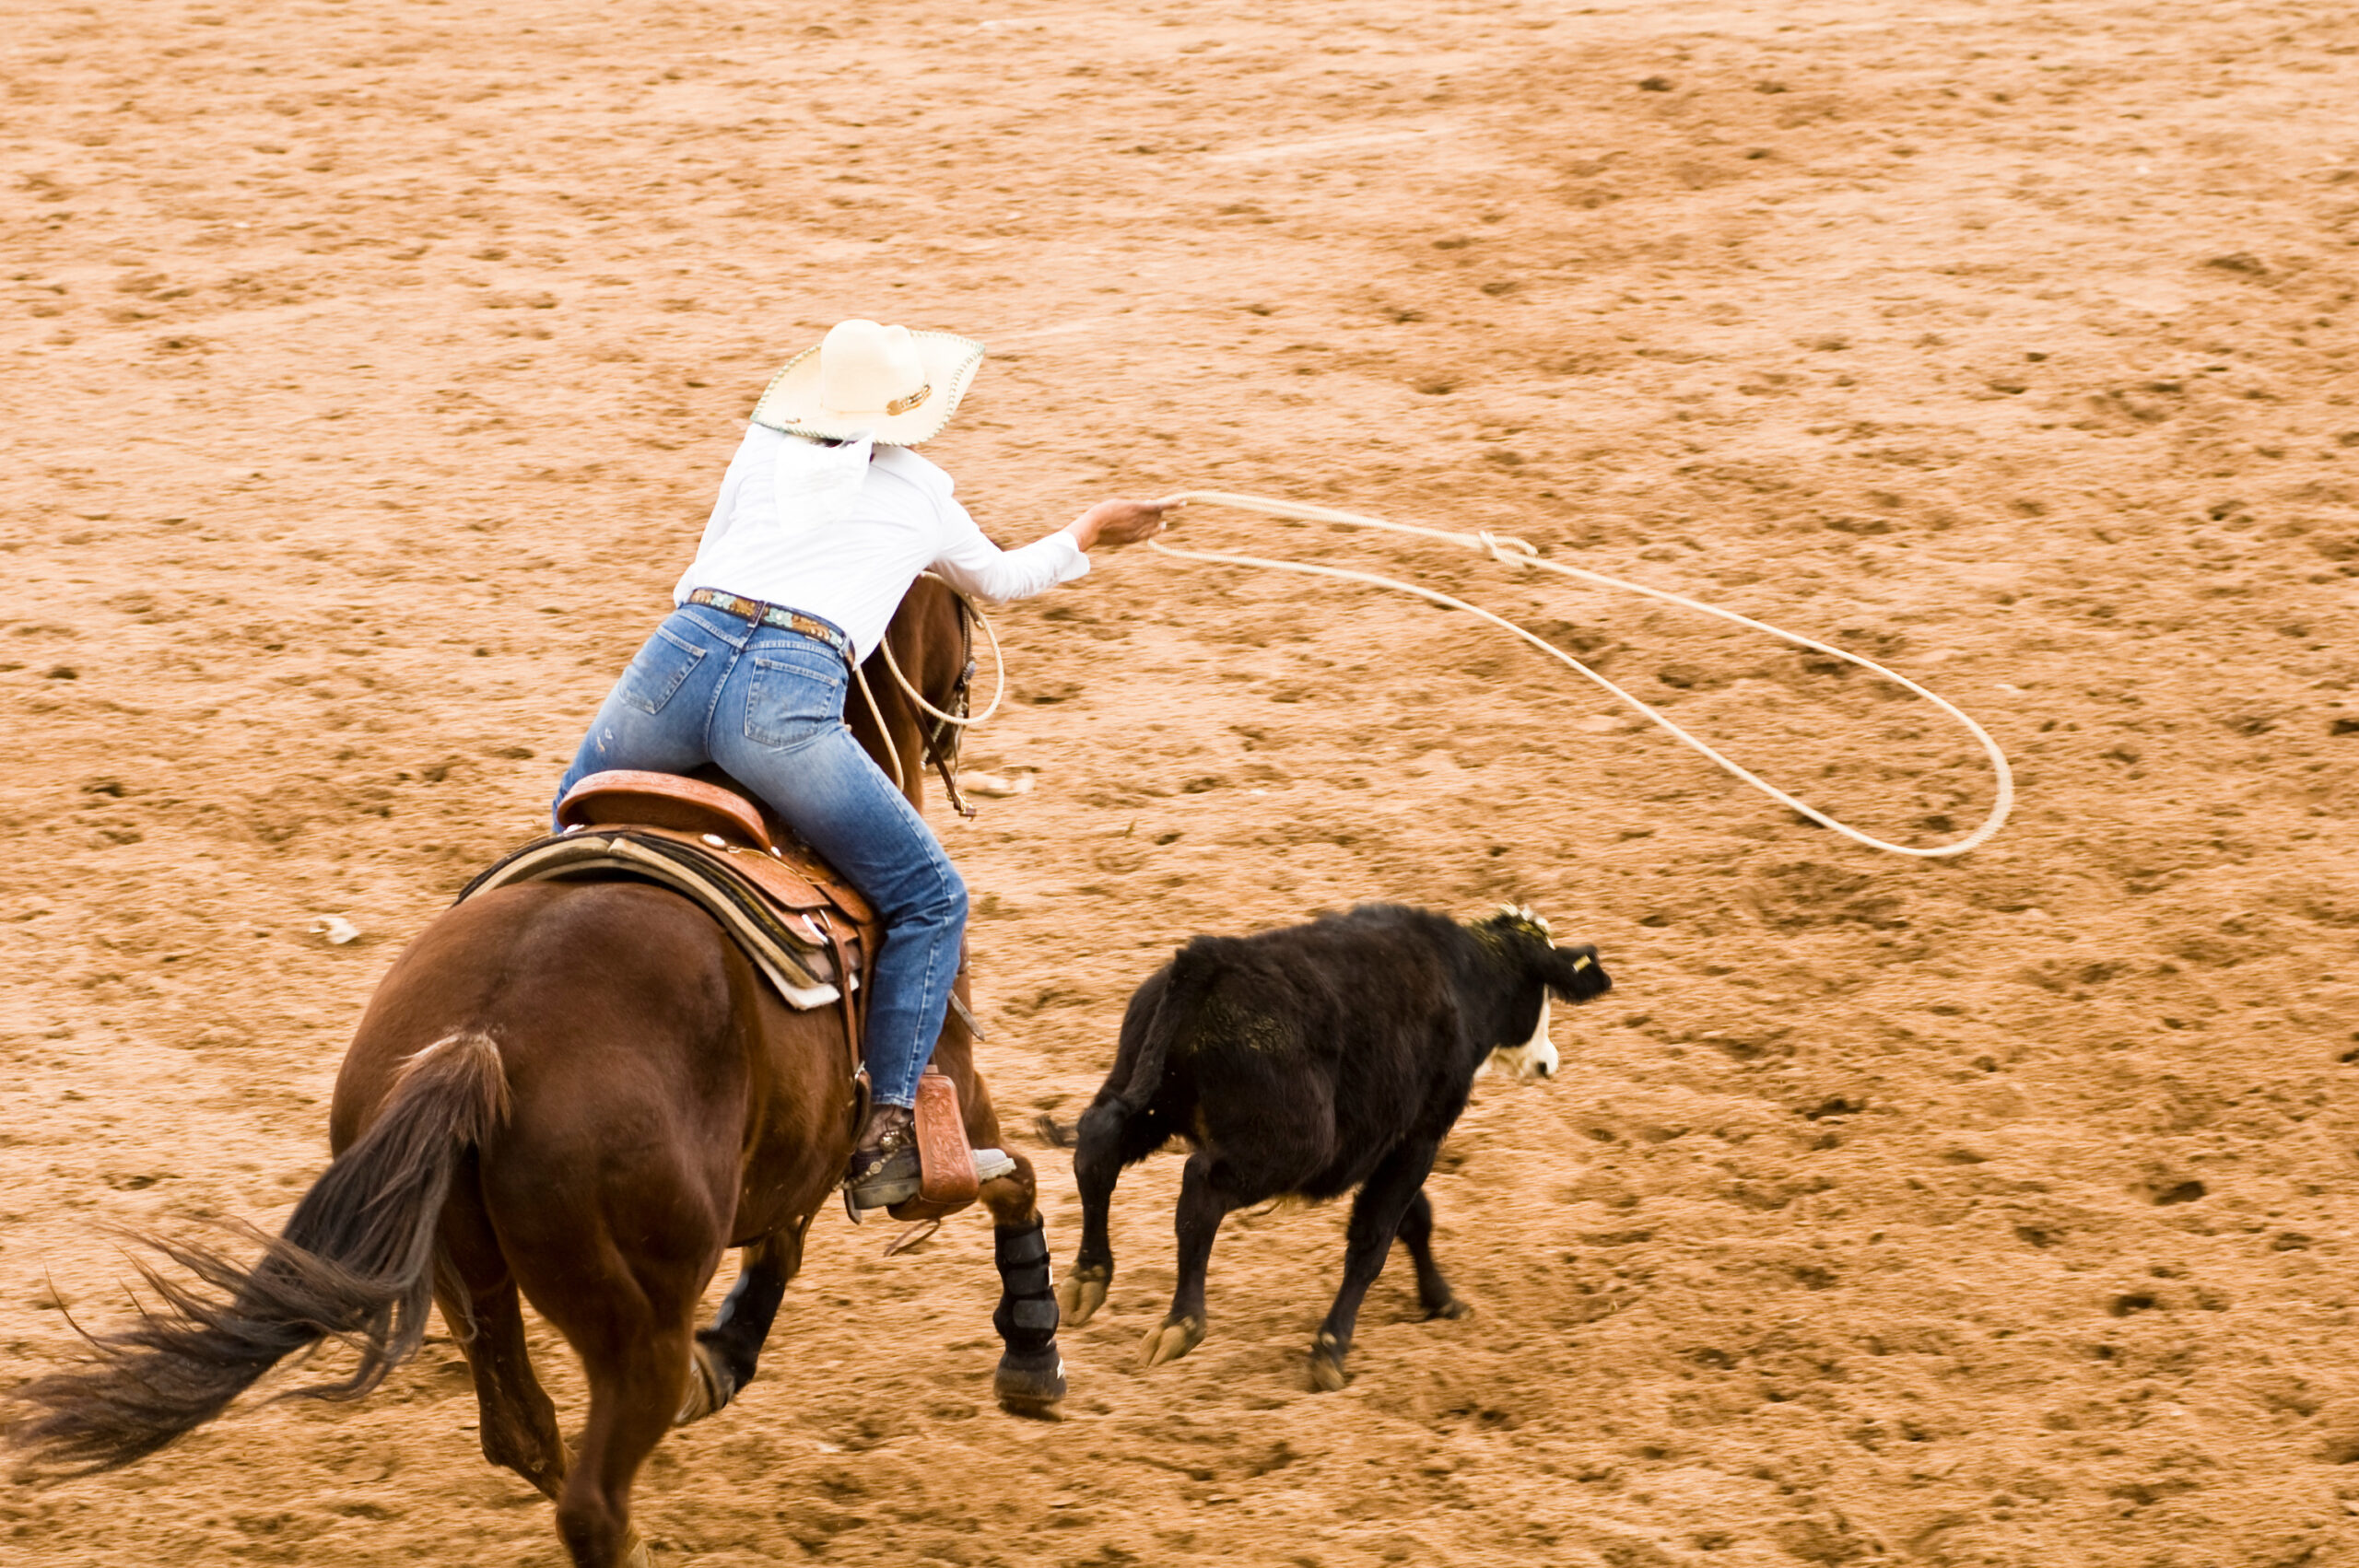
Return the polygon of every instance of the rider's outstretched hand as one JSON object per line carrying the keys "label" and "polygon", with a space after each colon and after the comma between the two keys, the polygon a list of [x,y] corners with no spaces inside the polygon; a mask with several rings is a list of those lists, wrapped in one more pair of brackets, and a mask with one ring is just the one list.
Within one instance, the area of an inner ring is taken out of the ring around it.
{"label": "rider's outstretched hand", "polygon": [[1160,532],[1167,525],[1167,515],[1186,504],[1177,500],[1145,501],[1111,500],[1099,503],[1077,517],[1068,529],[1085,553],[1100,545],[1111,548],[1144,541]]}

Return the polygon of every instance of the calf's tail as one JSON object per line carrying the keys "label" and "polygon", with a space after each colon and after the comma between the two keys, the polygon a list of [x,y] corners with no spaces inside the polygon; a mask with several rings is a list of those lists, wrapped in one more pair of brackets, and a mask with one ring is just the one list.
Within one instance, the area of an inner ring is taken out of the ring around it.
{"label": "calf's tail", "polygon": [[1199,937],[1177,951],[1169,969],[1168,981],[1140,1037],[1140,1048],[1121,1088],[1113,1095],[1127,1114],[1134,1114],[1149,1104],[1161,1082],[1171,1039],[1192,1024],[1200,1005],[1219,968],[1211,950],[1214,939]]}
{"label": "calf's tail", "polygon": [[368,1394],[422,1342],[431,1294],[437,1223],[466,1152],[481,1146],[507,1116],[508,1090],[497,1045],[487,1034],[466,1033],[448,1036],[408,1058],[375,1124],[323,1173],[256,1263],[247,1267],[205,1246],[151,1239],[151,1244],[200,1281],[194,1286],[139,1266],[162,1303],[135,1326],[91,1339],[92,1357],[77,1367],[40,1376],[11,1391],[7,1438],[28,1453],[19,1473],[29,1477],[112,1469],[143,1458],[212,1419],[283,1357],[331,1336],[357,1346],[359,1363],[342,1379],[294,1391],[309,1397],[348,1401]]}

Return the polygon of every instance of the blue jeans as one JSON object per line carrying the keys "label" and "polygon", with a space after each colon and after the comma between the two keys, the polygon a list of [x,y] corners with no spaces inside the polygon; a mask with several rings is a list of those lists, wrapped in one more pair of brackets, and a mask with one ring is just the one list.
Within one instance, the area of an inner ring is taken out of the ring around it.
{"label": "blue jeans", "polygon": [[844,659],[823,641],[697,605],[675,608],[642,647],[602,706],[559,785],[558,799],[585,775],[609,768],[684,774],[712,762],[754,792],[874,905],[885,929],[865,1012],[864,1057],[874,1102],[909,1107],[941,1029],[959,964],[968,905],[965,883],[922,818],[855,740],[843,720],[849,671]]}

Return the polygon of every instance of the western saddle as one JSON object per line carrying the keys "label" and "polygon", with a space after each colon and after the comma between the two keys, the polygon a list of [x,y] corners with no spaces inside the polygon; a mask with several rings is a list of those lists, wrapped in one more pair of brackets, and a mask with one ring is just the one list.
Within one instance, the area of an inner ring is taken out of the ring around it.
{"label": "western saddle", "polygon": [[[805,844],[775,835],[758,807],[734,790],[677,775],[611,769],[585,777],[566,794],[556,811],[561,831],[515,848],[467,883],[456,903],[520,883],[632,880],[656,883],[687,896],[715,918],[791,1007],[805,1012],[839,1004],[854,1094],[854,1124],[866,1102],[857,996],[865,994],[882,939],[872,907]],[[930,1066],[919,1092],[919,1134],[925,1182],[919,1197],[890,1210],[897,1219],[938,1218],[975,1200],[980,1175],[949,1080]],[[971,1015],[955,996],[952,1004],[978,1037]]]}

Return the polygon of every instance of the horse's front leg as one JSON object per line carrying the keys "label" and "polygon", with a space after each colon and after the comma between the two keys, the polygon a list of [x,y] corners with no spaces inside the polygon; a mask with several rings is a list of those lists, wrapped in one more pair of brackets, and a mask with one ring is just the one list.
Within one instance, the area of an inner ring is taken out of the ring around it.
{"label": "horse's front leg", "polygon": [[1005,1347],[994,1377],[994,1394],[1003,1408],[1016,1415],[1050,1416],[1067,1390],[1062,1361],[1056,1340],[1059,1315],[1043,1223],[1037,1209],[1033,1167],[1024,1155],[1011,1152],[1016,1169],[984,1185],[980,1197],[994,1218],[995,1261],[1003,1290],[992,1321]]}
{"label": "horse's front leg", "polygon": [[799,1271],[809,1214],[796,1223],[743,1249],[740,1273],[710,1327],[696,1330],[687,1388],[673,1425],[684,1426],[717,1412],[753,1379],[759,1355],[789,1281]]}
{"label": "horse's front leg", "polygon": [[[1003,1290],[992,1320],[1005,1348],[994,1376],[994,1394],[1002,1407],[1014,1414],[1049,1417],[1067,1391],[1062,1361],[1056,1340],[1059,1316],[1032,1164],[1022,1153],[1007,1150],[1015,1169],[980,1184],[979,1198],[994,1220],[995,1261]],[[971,1037],[955,1012],[935,1059],[957,1082],[969,1145],[977,1149],[1003,1148],[1002,1129],[986,1084],[973,1064]],[[963,973],[957,985],[964,1001],[967,981]]]}

